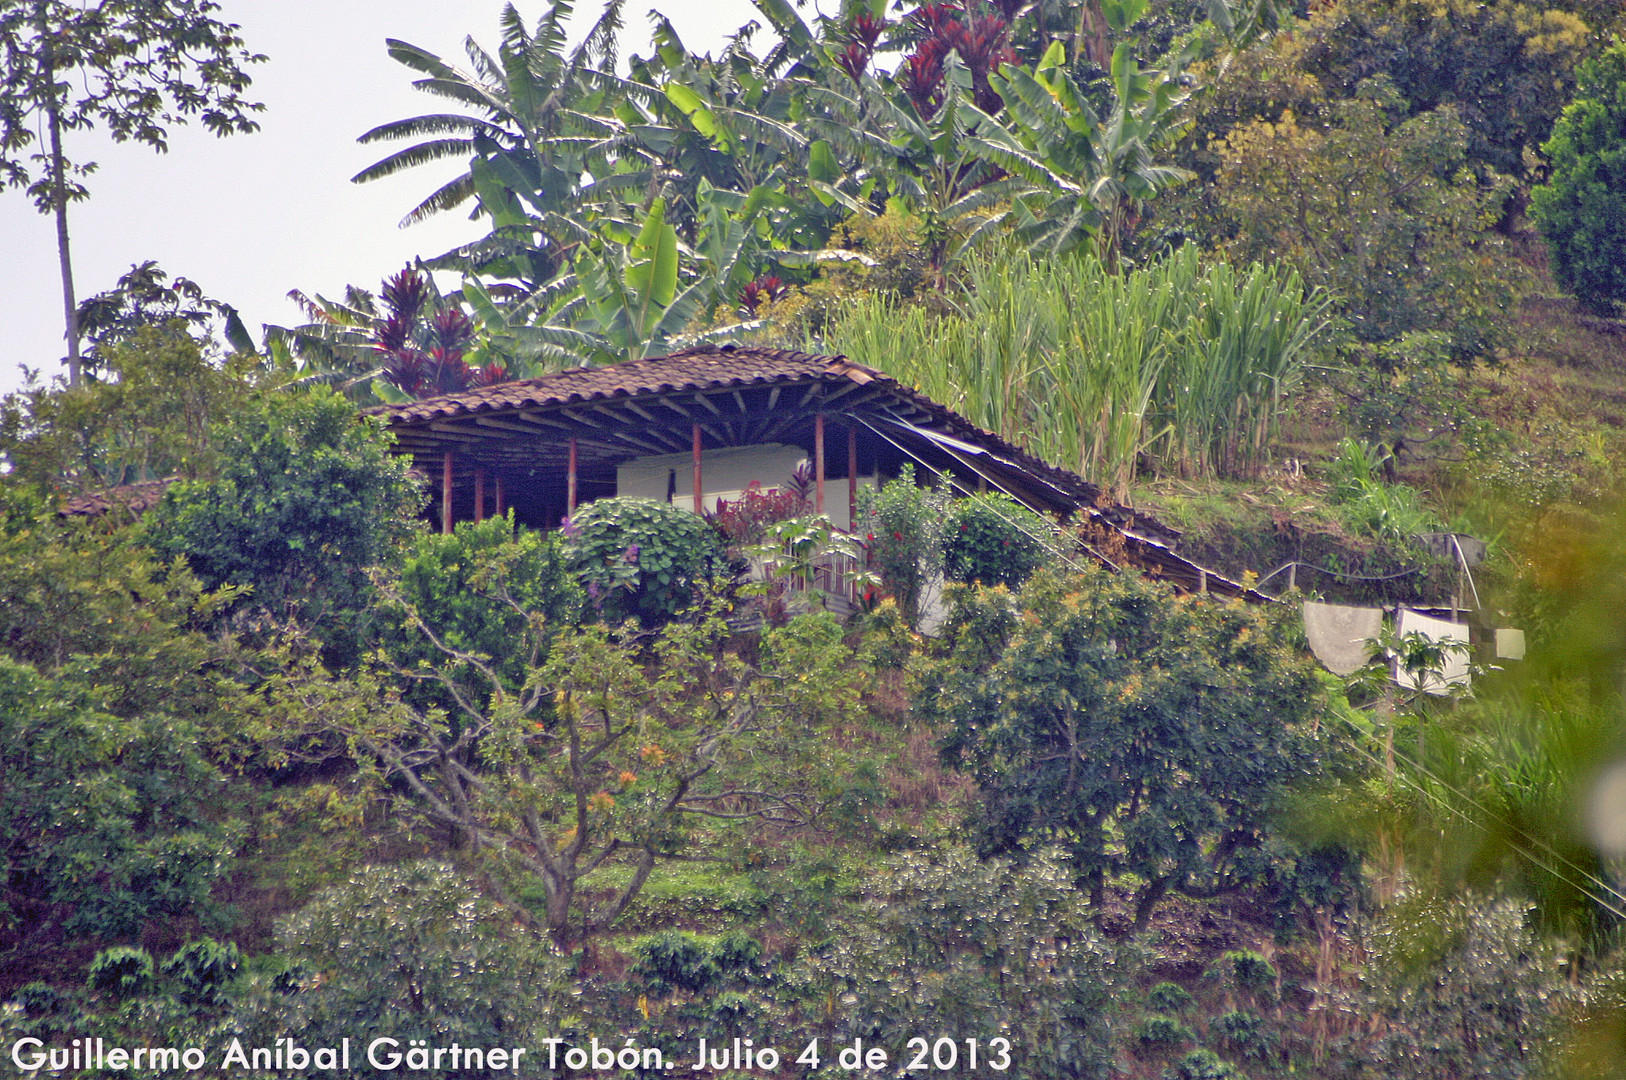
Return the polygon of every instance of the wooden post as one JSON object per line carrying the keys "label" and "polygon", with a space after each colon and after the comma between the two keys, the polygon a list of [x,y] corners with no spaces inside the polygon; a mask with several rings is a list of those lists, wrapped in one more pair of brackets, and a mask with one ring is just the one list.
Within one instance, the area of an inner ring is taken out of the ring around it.
{"label": "wooden post", "polygon": [[693,510],[697,515],[703,513],[702,440],[701,424],[697,421],[692,424],[693,486]]}
{"label": "wooden post", "polygon": [[567,498],[567,517],[573,516],[575,512],[577,503],[577,475],[578,453],[576,436],[571,436],[568,443]]}
{"label": "wooden post", "polygon": [[824,441],[825,427],[825,415],[820,411],[815,418],[815,514],[824,514],[825,479],[826,473]]}
{"label": "wooden post", "polygon": [[486,485],[486,470],[482,467],[475,470],[475,494],[474,521],[478,523],[483,522],[484,516]]}
{"label": "wooden post", "polygon": [[506,514],[505,496],[503,475],[499,472],[494,475],[495,516],[502,517]]}
{"label": "wooden post", "polygon": [[857,429],[855,425],[848,425],[848,463],[849,531],[856,530],[856,509],[858,486],[857,463]]}
{"label": "wooden post", "polygon": [[449,450],[444,452],[443,459],[442,485],[441,532],[449,535],[453,530],[453,491],[454,453]]}

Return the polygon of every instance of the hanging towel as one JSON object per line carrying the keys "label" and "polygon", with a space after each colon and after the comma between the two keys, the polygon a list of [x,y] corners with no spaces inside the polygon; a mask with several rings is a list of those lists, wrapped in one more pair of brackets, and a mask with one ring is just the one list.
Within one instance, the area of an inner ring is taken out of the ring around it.
{"label": "hanging towel", "polygon": [[1329,671],[1341,676],[1350,675],[1368,662],[1374,652],[1366,642],[1377,637],[1382,627],[1382,610],[1377,608],[1353,607],[1311,602],[1305,602],[1303,611],[1306,633],[1312,650],[1317,658]]}
{"label": "hanging towel", "polygon": [[1501,659],[1523,660],[1525,656],[1525,635],[1522,629],[1498,628],[1495,633],[1496,656]]}
{"label": "hanging towel", "polygon": [[[1469,682],[1469,655],[1464,649],[1452,649],[1446,653],[1439,668],[1422,674],[1421,685],[1395,661],[1395,681],[1402,687],[1408,689],[1421,689],[1427,693],[1444,696],[1449,694],[1453,686],[1466,686]],[[1466,645],[1468,641],[1467,626],[1434,618],[1407,610],[1400,610],[1396,625],[1396,637],[1403,637],[1410,633],[1420,633],[1436,644],[1445,645],[1451,644]]]}

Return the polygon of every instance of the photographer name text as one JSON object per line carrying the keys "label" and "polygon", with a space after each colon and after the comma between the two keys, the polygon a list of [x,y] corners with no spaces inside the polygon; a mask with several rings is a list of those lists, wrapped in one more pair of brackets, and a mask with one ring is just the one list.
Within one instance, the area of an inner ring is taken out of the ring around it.
{"label": "photographer name text", "polygon": [[700,1038],[697,1047],[686,1054],[670,1054],[660,1046],[641,1046],[632,1039],[604,1042],[593,1036],[582,1046],[562,1038],[544,1038],[538,1047],[467,1047],[454,1042],[441,1047],[423,1039],[374,1038],[364,1042],[344,1037],[338,1046],[306,1047],[289,1037],[277,1038],[271,1046],[248,1047],[235,1037],[213,1057],[201,1047],[115,1046],[100,1038],[73,1039],[66,1046],[51,1046],[32,1036],[18,1039],[9,1047],[9,1060],[26,1075],[87,1070],[153,1072],[165,1073],[304,1070],[419,1073],[475,1071],[550,1072],[671,1071],[683,1073],[745,1072],[774,1073],[785,1063],[812,1069],[831,1066],[850,1073],[876,1073],[891,1069],[912,1072],[1005,1072],[1012,1064],[1010,1040],[1000,1037],[988,1039],[913,1036],[899,1050],[857,1039],[839,1043],[817,1038],[787,1052],[747,1037],[721,1041]]}

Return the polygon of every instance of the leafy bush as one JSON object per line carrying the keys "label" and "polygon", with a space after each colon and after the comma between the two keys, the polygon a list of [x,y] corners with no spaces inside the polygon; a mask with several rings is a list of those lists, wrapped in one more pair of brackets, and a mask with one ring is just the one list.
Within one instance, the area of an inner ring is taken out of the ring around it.
{"label": "leafy bush", "polygon": [[1242,1074],[1210,1050],[1199,1049],[1193,1051],[1181,1060],[1165,1069],[1162,1075],[1165,1080],[1246,1080]]}
{"label": "leafy bush", "polygon": [[0,947],[14,951],[28,930],[58,925],[65,932],[113,939],[135,933],[148,918],[192,913],[205,906],[231,848],[225,828],[205,820],[207,798],[219,792],[220,776],[199,754],[197,728],[156,710],[138,719],[121,719],[92,707],[89,692],[62,679],[50,679],[8,659],[0,658],[0,776],[4,776],[5,796],[0,801],[0,864],[7,868],[6,888],[0,891]]}
{"label": "leafy bush", "polygon": [[1017,587],[1049,559],[1055,528],[1047,519],[1003,493],[987,493],[953,502],[943,544],[944,574],[951,580]]}
{"label": "leafy bush", "polygon": [[1209,1032],[1223,1048],[1236,1055],[1262,1061],[1267,1059],[1274,1046],[1275,1040],[1272,1033],[1264,1029],[1262,1018],[1256,1013],[1246,1010],[1234,1010],[1222,1014],[1214,1019],[1209,1026]]}
{"label": "leafy bush", "polygon": [[1626,41],[1616,41],[1608,50],[1579,66],[1576,96],[1553,127],[1552,137],[1541,147],[1551,163],[1550,180],[1532,191],[1533,217],[1546,238],[1555,280],[1574,293],[1585,309],[1608,316],[1626,296],[1626,186]]}
{"label": "leafy bush", "polygon": [[[537,619],[553,629],[574,622],[580,613],[581,589],[567,563],[564,543],[558,533],[514,528],[511,516],[458,524],[452,534],[421,533],[408,546],[398,577],[382,587],[393,603],[387,608],[407,623],[416,618],[444,647],[487,660],[508,691],[517,691],[525,680],[527,663],[541,660],[516,647],[530,620]],[[461,691],[484,702],[495,689],[473,673],[468,663],[451,664],[425,633],[407,624],[386,640],[390,659],[403,668],[440,665],[441,673],[455,680]],[[415,700],[429,696],[455,714],[456,708],[445,688],[438,681],[408,690]]]}
{"label": "leafy bush", "polygon": [[675,989],[697,994],[728,978],[750,977],[762,957],[762,944],[745,933],[731,933],[713,941],[695,934],[677,931],[666,931],[653,935],[633,948],[639,959],[633,971],[654,993],[667,993]]}
{"label": "leafy bush", "polygon": [[917,486],[913,466],[905,464],[897,478],[887,482],[877,491],[867,487],[859,489],[859,528],[864,532],[870,567],[879,573],[883,583],[897,600],[906,620],[912,624],[918,620],[925,586],[943,568],[943,538],[946,519],[947,497],[941,492]]}
{"label": "leafy bush", "polygon": [[1411,331],[1439,330],[1451,336],[1451,353],[1460,363],[1487,354],[1504,341],[1519,271],[1492,227],[1512,184],[1510,178],[1465,167],[1470,133],[1451,104],[1408,117],[1391,78],[1381,74],[1353,86],[1349,98],[1316,101],[1271,119],[1257,118],[1230,130],[1213,148],[1223,161],[1209,190],[1222,214],[1232,262],[1266,258],[1302,273],[1306,282],[1334,294],[1357,356]]}
{"label": "leafy bush", "polygon": [[1214,966],[1220,977],[1239,990],[1260,999],[1268,1000],[1274,997],[1277,972],[1274,966],[1260,954],[1251,950],[1231,950],[1223,954]]}
{"label": "leafy bush", "polygon": [[281,617],[295,617],[309,624],[338,622],[341,634],[371,606],[367,569],[384,561],[410,533],[422,493],[408,475],[409,462],[389,453],[389,438],[374,421],[357,418],[353,404],[332,391],[321,389],[305,394],[265,394],[218,427],[213,436],[222,465],[216,478],[175,483],[147,519],[150,543],[165,558],[183,554],[208,588],[227,584],[252,586],[254,603]]}
{"label": "leafy bush", "polygon": [[[1353,1029],[1342,1049],[1350,1075],[1381,1075],[1433,1080],[1470,1076],[1487,1080],[1524,1080],[1547,1074],[1535,1051],[1553,1035],[1576,988],[1566,984],[1556,941],[1543,941],[1530,929],[1531,906],[1517,901],[1404,895],[1367,928],[1363,938],[1370,955],[1352,1009],[1379,1022]],[[1588,1041],[1601,1055],[1597,1062],[1612,1064],[1609,1043]],[[1617,1074],[1606,1065],[1593,1075]]]}
{"label": "leafy bush", "polygon": [[1259,877],[1277,849],[1270,812],[1298,777],[1339,763],[1315,722],[1323,695],[1280,614],[1244,605],[1178,597],[1137,577],[1091,568],[1077,574],[1039,573],[1014,597],[998,589],[958,589],[942,637],[940,662],[923,670],[917,706],[924,717],[943,726],[943,758],[975,777],[981,794],[971,812],[978,844],[985,853],[1017,852],[1046,839],[1066,846],[1081,883],[1099,905],[1109,878],[1128,872],[1141,878],[1135,917],[1141,929],[1169,891],[1205,896]]}
{"label": "leafy bush", "polygon": [[1135,1036],[1142,1045],[1149,1048],[1168,1048],[1192,1041],[1194,1036],[1190,1028],[1175,1018],[1163,1015],[1152,1015],[1135,1026]]}
{"label": "leafy bush", "polygon": [[1423,505],[1419,492],[1407,485],[1385,483],[1378,475],[1385,459],[1379,449],[1346,437],[1340,442],[1337,455],[1330,466],[1329,477],[1332,485],[1328,500],[1338,508],[1346,526],[1356,533],[1374,537],[1385,542],[1409,547],[1415,545],[1416,534],[1434,530],[1435,520]]}
{"label": "leafy bush", "polygon": [[116,1000],[120,1000],[142,994],[152,985],[155,973],[155,964],[151,955],[143,948],[116,946],[98,953],[91,962],[86,984],[93,992]]}
{"label": "leafy bush", "polygon": [[1077,871],[1055,850],[1031,851],[1020,867],[1006,860],[979,860],[971,852],[950,847],[930,854],[906,854],[886,866],[865,868],[862,900],[838,932],[798,957],[793,977],[807,987],[809,1000],[817,1005],[809,1035],[828,1030],[824,1000],[840,1001],[835,1017],[847,1030],[832,1043],[857,1037],[902,1046],[929,1016],[935,1034],[960,1039],[998,1034],[1009,1039],[1017,1066],[1010,1075],[1104,1080],[1114,1075],[1112,1003],[1125,994],[1136,967],[1134,947],[1119,951],[1099,936],[1074,881]]}
{"label": "leafy bush", "polygon": [[653,936],[634,948],[640,958],[634,970],[655,993],[666,993],[673,989],[699,993],[711,985],[718,975],[718,968],[708,944],[694,934],[676,931],[667,931]]}
{"label": "leafy bush", "polygon": [[272,1039],[297,1031],[303,1046],[336,1046],[342,1037],[362,1045],[376,1037],[435,1039],[475,1046],[531,1045],[557,1022],[556,1003],[563,998],[563,962],[543,939],[517,926],[512,915],[469,888],[462,872],[442,863],[404,863],[363,868],[345,885],[325,890],[304,908],[279,921],[276,940],[282,971],[261,970],[237,1003],[233,1023],[246,1045],[270,1046]]}
{"label": "leafy bush", "polygon": [[1165,980],[1153,986],[1147,993],[1147,1003],[1151,1008],[1164,1012],[1176,1012],[1189,1006],[1193,1000],[1192,995],[1180,985]]}
{"label": "leafy bush", "polygon": [[206,1005],[215,1003],[223,990],[237,975],[242,959],[240,951],[235,943],[222,944],[211,938],[204,938],[183,947],[166,960],[162,967],[163,975],[175,983],[179,997],[188,1002]]}
{"label": "leafy bush", "polygon": [[692,604],[696,587],[714,575],[722,565],[722,550],[716,533],[701,517],[648,498],[614,497],[596,501],[575,513],[566,530],[570,563],[586,585],[589,597],[609,619],[636,615],[651,623],[667,620]]}

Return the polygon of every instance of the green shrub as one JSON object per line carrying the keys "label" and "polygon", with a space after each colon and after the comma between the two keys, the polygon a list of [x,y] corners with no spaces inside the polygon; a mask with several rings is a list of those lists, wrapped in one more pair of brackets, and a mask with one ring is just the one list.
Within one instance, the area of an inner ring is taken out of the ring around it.
{"label": "green shrub", "polygon": [[1193,1041],[1194,1035],[1190,1028],[1175,1018],[1163,1015],[1153,1015],[1138,1023],[1134,1030],[1136,1038],[1143,1047],[1165,1049]]}
{"label": "green shrub", "polygon": [[[356,622],[365,618],[373,599],[366,571],[394,554],[408,535],[423,494],[409,476],[409,462],[389,452],[390,438],[374,421],[358,418],[353,404],[332,391],[321,389],[305,394],[265,394],[213,430],[222,465],[217,478],[176,482],[146,520],[151,545],[165,558],[183,554],[209,589],[228,584],[252,587],[252,603],[281,617],[293,616],[308,624],[330,628],[329,636],[354,637]],[[350,640],[336,646],[346,661],[360,644]]]}
{"label": "green shrub", "polygon": [[1055,527],[1042,516],[1003,493],[988,493],[953,502],[943,543],[944,575],[951,580],[1017,587],[1049,559]]}
{"label": "green shrub", "polygon": [[139,995],[151,987],[156,972],[153,957],[145,949],[123,946],[117,946],[99,952],[91,962],[86,985],[95,993],[119,1000]]}
{"label": "green shrub", "polygon": [[1234,1010],[1220,1015],[1213,1020],[1209,1028],[1210,1035],[1225,1049],[1236,1055],[1262,1061],[1267,1059],[1275,1043],[1274,1036],[1263,1028],[1263,1020],[1258,1014],[1247,1010]]}
{"label": "green shrub", "polygon": [[1277,971],[1271,963],[1258,953],[1251,950],[1234,950],[1223,953],[1215,965],[1218,975],[1239,990],[1267,1000],[1274,996]]}
{"label": "green shrub", "polygon": [[1553,275],[1588,311],[1609,316],[1626,295],[1626,170],[1626,43],[1618,40],[1607,51],[1579,66],[1576,96],[1553,127],[1552,136],[1541,148],[1552,164],[1549,182],[1532,190],[1533,218],[1547,240]]}
{"label": "green shrub", "polygon": [[187,1002],[206,1005],[215,1003],[219,998],[221,990],[237,975],[242,959],[240,951],[235,943],[222,944],[211,938],[204,938],[183,947],[166,960],[162,969],[164,975],[176,984],[178,996]]}
{"label": "green shrub", "polygon": [[724,991],[709,1002],[706,1008],[708,1024],[714,1038],[751,1035],[761,1021],[764,1011],[762,1002],[758,996],[732,991]]}
{"label": "green shrub", "polygon": [[120,719],[90,706],[92,693],[63,679],[42,677],[31,668],[0,656],[0,777],[4,777],[4,797],[0,799],[0,864],[8,869],[7,887],[0,891],[0,926],[52,925],[59,918],[62,931],[110,941],[133,936],[149,918],[204,913],[232,849],[230,829],[207,821],[209,798],[220,790],[221,777],[202,756],[198,727],[156,709],[137,720]]}
{"label": "green shrub", "polygon": [[1153,986],[1147,993],[1147,1003],[1151,1008],[1164,1012],[1177,1012],[1192,1004],[1193,998],[1189,992],[1176,983],[1165,981]]}
{"label": "green shrub", "polygon": [[763,955],[763,947],[760,941],[742,932],[735,932],[723,936],[714,947],[712,958],[721,972],[751,973],[755,970]]}
{"label": "green shrub", "polygon": [[1346,527],[1356,533],[1403,546],[1413,546],[1415,535],[1435,529],[1435,520],[1422,503],[1420,494],[1408,485],[1385,483],[1379,475],[1385,462],[1381,449],[1345,437],[1340,443],[1337,454],[1329,466],[1330,501],[1336,507]]}
{"label": "green shrub", "polygon": [[653,992],[665,993],[675,989],[699,994],[717,980],[719,971],[710,946],[696,935],[678,931],[667,931],[651,936],[634,949],[640,958],[633,970]]}
{"label": "green shrub", "polygon": [[[298,1031],[303,1046],[335,1046],[344,1037],[363,1047],[375,1037],[395,1037],[405,1052],[408,1039],[454,1038],[465,1046],[528,1046],[560,1024],[559,1006],[568,999],[561,957],[541,936],[518,926],[513,914],[470,888],[468,872],[445,864],[402,862],[362,868],[346,884],[324,890],[303,908],[277,921],[276,963],[258,962],[251,986],[235,999],[231,1024],[246,1046],[271,1046],[274,1039]],[[443,1069],[419,1075],[454,1076]]]}
{"label": "green shrub", "polygon": [[586,587],[589,599],[608,619],[636,616],[649,623],[667,620],[692,604],[696,588],[723,567],[723,553],[716,532],[701,517],[651,499],[612,496],[580,509],[569,521],[566,531],[569,561]]}
{"label": "green shrub", "polygon": [[1165,1069],[1162,1075],[1165,1080],[1245,1080],[1244,1075],[1208,1049],[1193,1050],[1181,1060]]}
{"label": "green shrub", "polygon": [[887,482],[877,491],[868,487],[859,489],[859,528],[864,534],[870,568],[880,574],[883,583],[896,599],[905,619],[913,626],[919,616],[919,607],[926,584],[943,568],[943,538],[946,521],[947,497],[939,491],[917,486],[913,466],[905,465],[896,479]]}
{"label": "green shrub", "polygon": [[[461,522],[451,534],[421,533],[409,544],[398,577],[383,589],[394,601],[389,610],[400,616],[402,629],[386,638],[386,650],[393,661],[405,669],[427,663],[451,675],[463,693],[484,703],[494,688],[467,663],[454,663],[410,622],[417,619],[445,647],[486,659],[506,690],[516,692],[526,679],[527,664],[544,660],[514,646],[524,637],[529,619],[540,619],[552,629],[578,620],[582,591],[568,563],[563,539],[557,533],[515,528],[510,515],[477,523]],[[448,689],[436,681],[408,688],[413,704],[440,704],[455,716],[459,710]]]}

